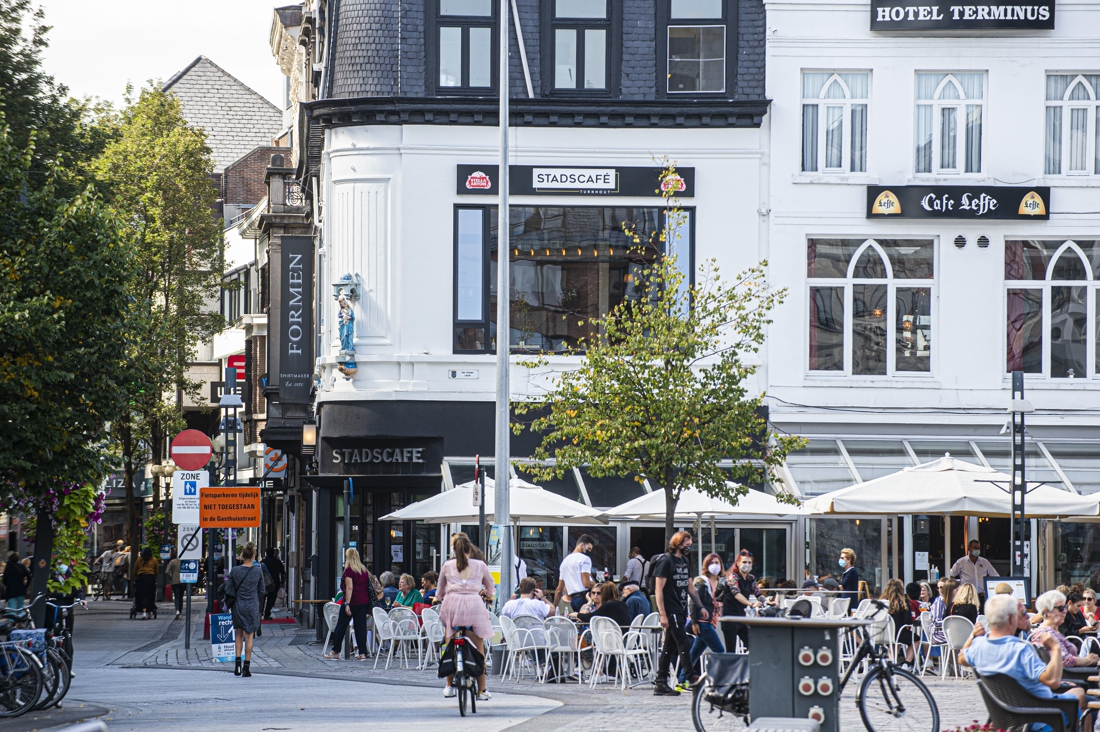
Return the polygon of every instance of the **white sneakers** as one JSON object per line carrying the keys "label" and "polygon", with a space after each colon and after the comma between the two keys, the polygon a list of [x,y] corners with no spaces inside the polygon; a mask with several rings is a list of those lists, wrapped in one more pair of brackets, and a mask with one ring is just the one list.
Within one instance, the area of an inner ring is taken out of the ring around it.
{"label": "white sneakers", "polygon": [[478,693],[476,697],[476,701],[482,702],[487,701],[491,699],[491,694],[487,689]]}
{"label": "white sneakers", "polygon": [[444,691],[444,698],[453,698],[456,696],[457,692],[453,686],[447,685]]}

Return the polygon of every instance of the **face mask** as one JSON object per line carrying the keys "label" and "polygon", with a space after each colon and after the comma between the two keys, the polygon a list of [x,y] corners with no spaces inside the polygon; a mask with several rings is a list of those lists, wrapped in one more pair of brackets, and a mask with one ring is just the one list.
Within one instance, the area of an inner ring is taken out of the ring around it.
{"label": "face mask", "polygon": [[740,570],[744,573],[749,573],[747,572],[751,571],[752,565],[747,563],[744,563],[739,565]]}
{"label": "face mask", "polygon": [[980,551],[978,550],[971,550],[970,555],[976,559],[980,556]]}
{"label": "face mask", "polygon": [[718,564],[709,564],[708,569],[709,573],[713,575],[717,575],[721,570],[721,566]]}
{"label": "face mask", "polygon": [[844,567],[846,566],[846,561],[844,558],[840,558],[838,561],[839,566],[843,568]]}

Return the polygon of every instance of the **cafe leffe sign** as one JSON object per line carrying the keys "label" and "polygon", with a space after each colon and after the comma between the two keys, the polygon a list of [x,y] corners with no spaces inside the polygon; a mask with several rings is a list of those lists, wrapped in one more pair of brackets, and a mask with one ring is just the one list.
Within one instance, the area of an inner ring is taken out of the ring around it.
{"label": "cafe leffe sign", "polygon": [[1048,220],[1050,208],[1050,187],[948,186],[867,186],[867,218],[942,219],[977,219]]}
{"label": "cafe leffe sign", "polygon": [[872,0],[870,30],[876,31],[933,30],[975,31],[1013,29],[1048,30],[1055,28],[1055,0],[1008,0],[993,4],[964,4],[954,0]]}
{"label": "cafe leffe sign", "polygon": [[[679,197],[694,197],[694,168],[677,168],[675,175],[661,179],[663,168],[655,167],[608,166],[600,167],[573,166],[539,166],[509,165],[509,191],[515,195],[566,195],[659,197],[672,187]],[[497,165],[457,165],[457,191],[461,195],[498,195],[498,173]]]}

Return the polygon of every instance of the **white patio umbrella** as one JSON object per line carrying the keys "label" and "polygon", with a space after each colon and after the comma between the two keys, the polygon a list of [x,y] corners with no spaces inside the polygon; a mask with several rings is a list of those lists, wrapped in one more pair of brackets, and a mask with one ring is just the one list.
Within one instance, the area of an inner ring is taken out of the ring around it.
{"label": "white patio umbrella", "polygon": [[[734,504],[724,499],[713,497],[697,489],[687,488],[682,491],[677,504],[675,518],[681,521],[695,521],[697,534],[704,518],[710,518],[713,538],[715,517],[777,517],[802,514],[806,513],[800,506],[782,503],[774,496],[757,490],[750,490]],[[604,518],[629,518],[641,520],[664,520],[666,515],[665,494],[663,490],[656,490],[603,512]],[[697,543],[700,567],[702,562],[703,543],[700,539]],[[738,487],[737,483],[727,482],[727,486],[733,489]]]}
{"label": "white patio umbrella", "polygon": [[[583,504],[558,495],[523,480],[514,478],[511,481],[511,518],[513,523],[532,524],[562,522],[573,524],[607,524],[606,520],[600,517],[601,512]],[[437,524],[456,523],[478,523],[479,511],[473,502],[474,483],[471,481],[388,514],[380,519],[388,521],[418,521]],[[494,482],[491,478],[486,480],[484,502],[487,520],[494,520],[495,497]]]}
{"label": "white patio umbrella", "polygon": [[[821,495],[806,502],[804,507],[813,514],[938,514],[1003,517],[1011,515],[1010,476],[989,468],[948,456],[863,483]],[[1051,518],[1100,515],[1100,497],[1080,495],[1048,485],[1040,485],[1030,489],[1025,498],[1026,515],[1030,518]]]}

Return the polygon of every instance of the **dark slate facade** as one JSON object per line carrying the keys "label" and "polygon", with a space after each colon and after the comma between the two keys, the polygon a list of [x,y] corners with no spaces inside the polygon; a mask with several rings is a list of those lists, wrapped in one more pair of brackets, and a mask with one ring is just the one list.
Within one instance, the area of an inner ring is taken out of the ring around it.
{"label": "dark slate facade", "polygon": [[[435,0],[339,0],[335,3],[335,52],[329,60],[330,78],[322,97],[338,99],[404,98],[408,100],[433,96],[432,53],[426,48],[426,29],[431,27],[428,13],[434,11]],[[658,4],[668,0],[614,0],[619,6],[622,27],[621,58],[617,63],[618,77],[611,79],[611,99],[652,102],[665,100],[659,84],[665,73],[658,35]],[[730,0],[737,8],[737,41],[735,76],[722,99],[727,101],[764,102],[765,14],[762,0]],[[535,98],[543,96],[543,74],[553,70],[542,66],[544,53],[549,61],[549,38],[543,40],[544,0],[516,0]],[[510,97],[517,99],[528,99],[514,24],[510,40]],[[569,108],[572,102],[557,95],[560,107]],[[675,105],[692,99],[678,96],[667,103]]]}

